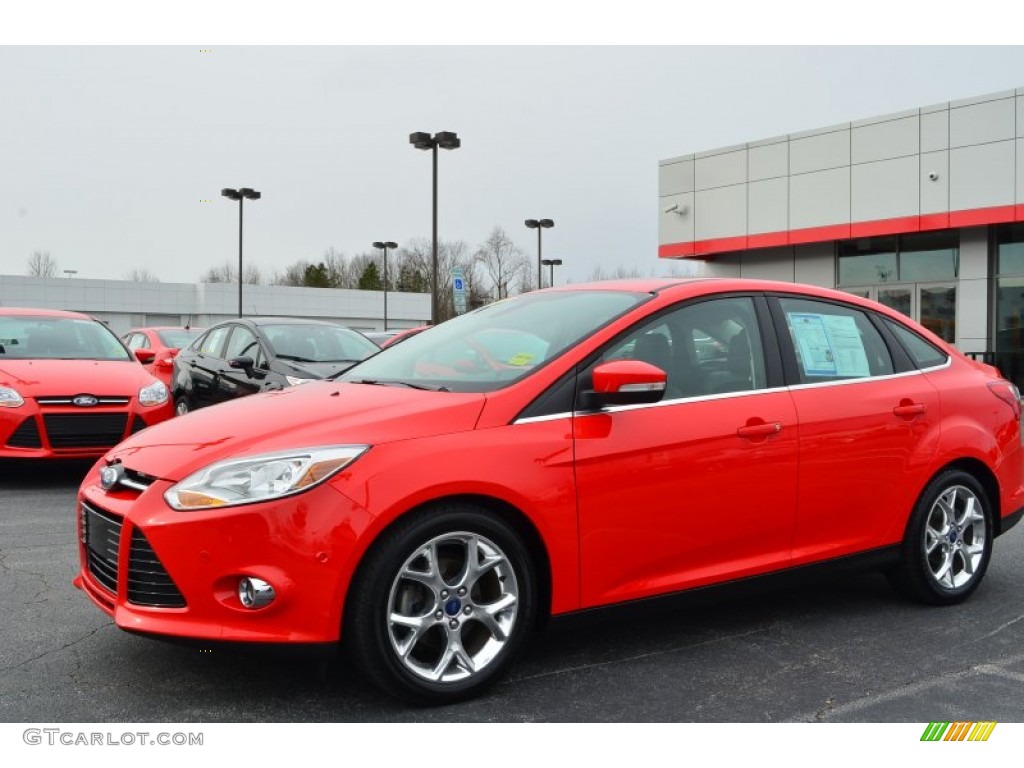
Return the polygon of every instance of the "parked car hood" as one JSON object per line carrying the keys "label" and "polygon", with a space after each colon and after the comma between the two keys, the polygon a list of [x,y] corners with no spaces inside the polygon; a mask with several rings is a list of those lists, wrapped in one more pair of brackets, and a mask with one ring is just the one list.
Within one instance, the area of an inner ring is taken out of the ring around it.
{"label": "parked car hood", "polygon": [[315,446],[350,444],[378,445],[387,442],[473,430],[486,400],[484,394],[425,391],[396,386],[371,385],[323,381],[256,395],[201,409],[156,425],[124,441],[107,454],[105,460],[121,460],[126,466],[151,476],[176,481],[213,462],[233,456]]}
{"label": "parked car hood", "polygon": [[357,361],[315,362],[298,362],[284,361],[279,359],[276,366],[280,373],[295,376],[299,378],[318,379],[324,379],[330,376],[340,374],[355,365]]}
{"label": "parked car hood", "polygon": [[0,360],[0,386],[13,387],[24,397],[88,394],[110,396],[137,396],[139,389],[155,379],[136,361],[42,359],[30,360]]}

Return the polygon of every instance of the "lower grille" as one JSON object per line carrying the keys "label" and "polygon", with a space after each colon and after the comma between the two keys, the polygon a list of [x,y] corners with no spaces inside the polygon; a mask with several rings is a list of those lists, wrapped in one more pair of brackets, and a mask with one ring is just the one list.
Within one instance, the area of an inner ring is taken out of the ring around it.
{"label": "lower grille", "polygon": [[44,414],[43,419],[50,444],[54,449],[69,448],[113,447],[123,439],[127,425],[128,414],[124,413],[92,413],[90,414]]}
{"label": "lower grille", "polygon": [[42,443],[37,423],[35,417],[29,417],[22,422],[9,438],[7,445],[11,447],[28,448],[42,448]]}
{"label": "lower grille", "polygon": [[146,428],[147,424],[137,415],[133,417],[131,427],[130,434],[134,434]]}
{"label": "lower grille", "polygon": [[86,546],[88,569],[97,582],[113,594],[117,594],[118,557],[120,538],[123,522],[120,518],[83,503],[81,510],[82,539]]}
{"label": "lower grille", "polygon": [[133,530],[129,560],[128,585],[128,601],[136,605],[159,607],[184,607],[187,603],[140,529]]}

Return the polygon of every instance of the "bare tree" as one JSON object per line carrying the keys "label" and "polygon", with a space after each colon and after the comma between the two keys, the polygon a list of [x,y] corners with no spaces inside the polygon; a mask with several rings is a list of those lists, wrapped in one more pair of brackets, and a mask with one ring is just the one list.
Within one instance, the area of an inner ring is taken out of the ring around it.
{"label": "bare tree", "polygon": [[145,268],[133,268],[124,275],[124,279],[131,282],[148,283],[159,283],[160,279],[156,275]]}
{"label": "bare tree", "polygon": [[57,262],[53,258],[48,251],[41,251],[37,250],[32,253],[28,260],[28,275],[35,277],[55,277],[57,273]]}
{"label": "bare tree", "polygon": [[475,253],[475,261],[481,265],[487,274],[493,286],[494,298],[500,300],[508,297],[521,273],[527,269],[529,263],[524,253],[508,236],[500,226],[495,226],[488,237]]}
{"label": "bare tree", "polygon": [[635,266],[627,267],[620,265],[610,272],[606,271],[599,265],[591,271],[588,281],[593,282],[611,280],[621,280],[626,279],[639,278],[643,276],[639,267]]}
{"label": "bare tree", "polygon": [[[218,267],[212,267],[200,277],[200,283],[237,283],[238,277],[238,272],[230,262],[226,262]],[[243,283],[258,285],[263,284],[263,279],[258,267],[250,264],[245,266],[243,272]]]}
{"label": "bare tree", "polygon": [[[457,266],[463,270],[463,275],[468,287],[467,306],[471,308],[486,303],[486,295],[481,289],[481,282],[476,261],[466,241],[438,241],[438,323],[455,316],[452,277],[453,269]],[[432,261],[432,248],[431,241],[424,238],[418,238],[411,241],[403,251],[408,255],[408,266],[426,277],[426,282],[429,290]]]}

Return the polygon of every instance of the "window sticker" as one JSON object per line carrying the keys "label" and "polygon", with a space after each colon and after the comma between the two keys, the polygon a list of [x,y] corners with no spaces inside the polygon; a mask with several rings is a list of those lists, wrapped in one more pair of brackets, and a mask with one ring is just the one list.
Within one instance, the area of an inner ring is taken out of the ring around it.
{"label": "window sticker", "polygon": [[855,319],[848,316],[825,315],[816,313],[787,313],[805,375],[809,377],[868,377],[870,373],[867,357]]}
{"label": "window sticker", "polygon": [[525,366],[530,364],[536,357],[532,354],[524,352],[519,352],[511,357],[507,362],[507,364],[515,366]]}

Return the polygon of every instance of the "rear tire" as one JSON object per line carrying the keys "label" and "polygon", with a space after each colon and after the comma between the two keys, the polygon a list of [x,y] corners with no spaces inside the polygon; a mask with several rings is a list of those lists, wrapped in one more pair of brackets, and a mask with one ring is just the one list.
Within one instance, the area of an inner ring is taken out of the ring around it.
{"label": "rear tire", "polygon": [[386,532],[365,558],[349,590],[343,639],[357,667],[375,684],[399,698],[418,705],[454,702],[476,696],[497,681],[522,649],[535,621],[537,588],[535,573],[527,550],[517,532],[494,514],[473,504],[451,501],[414,514]]}
{"label": "rear tire", "polygon": [[935,605],[952,605],[963,601],[978,588],[990,561],[993,535],[993,511],[985,490],[973,476],[961,470],[947,470],[933,479],[925,489],[915,506],[902,547],[901,564],[887,574],[892,585],[904,595],[925,603]]}

